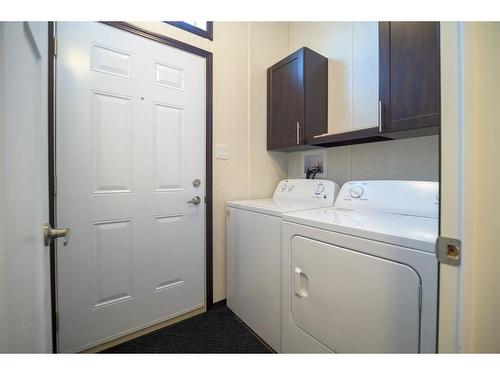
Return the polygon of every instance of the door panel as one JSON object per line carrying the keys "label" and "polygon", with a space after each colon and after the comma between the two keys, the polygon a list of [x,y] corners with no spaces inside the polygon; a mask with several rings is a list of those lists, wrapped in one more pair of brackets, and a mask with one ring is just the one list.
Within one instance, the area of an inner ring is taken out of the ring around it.
{"label": "door panel", "polygon": [[420,318],[419,297],[420,278],[412,268],[402,264],[298,236],[292,239],[292,258],[290,274],[292,285],[291,317],[294,323],[305,332],[335,352],[342,353],[419,353]]}
{"label": "door panel", "polygon": [[[57,212],[58,226],[72,228],[69,246],[58,249],[58,302],[60,325],[60,351],[74,351],[84,349],[148,324],[203,306],[205,302],[204,287],[204,234],[205,206],[186,203],[196,194],[203,199],[205,192],[205,59],[98,23],[59,23],[58,27],[57,96],[57,167],[58,181]],[[198,177],[202,182],[201,187],[194,187],[192,181]]]}
{"label": "door panel", "polygon": [[352,129],[348,130],[356,130],[378,126],[378,108],[379,86],[379,54],[378,41],[379,37],[378,26],[378,22],[353,22],[352,26]]}
{"label": "door panel", "polygon": [[304,111],[303,94],[303,62],[302,51],[291,56],[290,60],[277,67],[269,69],[269,84],[271,92],[268,94],[270,101],[268,109],[271,115],[269,121],[270,132],[268,149],[273,148],[295,146],[302,143],[302,132],[297,136],[297,121],[303,126]]}
{"label": "door panel", "polygon": [[380,24],[380,53],[381,57],[380,96],[385,109],[383,113],[383,126],[385,132],[390,132],[440,126],[441,119],[440,98],[440,29],[439,22],[385,22]]}

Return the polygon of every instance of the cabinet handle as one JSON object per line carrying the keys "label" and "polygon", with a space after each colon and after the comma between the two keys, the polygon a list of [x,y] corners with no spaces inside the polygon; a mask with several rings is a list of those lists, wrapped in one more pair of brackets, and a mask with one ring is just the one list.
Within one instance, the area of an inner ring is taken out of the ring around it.
{"label": "cabinet handle", "polygon": [[382,102],[383,101],[379,100],[378,105],[378,124],[379,132],[382,133]]}
{"label": "cabinet handle", "polygon": [[300,125],[298,121],[297,120],[296,127],[296,144],[299,145],[300,143]]}

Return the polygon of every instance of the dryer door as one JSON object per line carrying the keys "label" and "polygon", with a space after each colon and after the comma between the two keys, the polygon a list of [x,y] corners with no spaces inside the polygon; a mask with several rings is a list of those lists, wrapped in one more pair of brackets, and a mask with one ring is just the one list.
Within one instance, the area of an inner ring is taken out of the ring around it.
{"label": "dryer door", "polygon": [[420,278],[412,268],[403,264],[298,236],[292,239],[292,265],[290,275],[292,279],[291,302],[292,320],[298,327],[333,351],[341,353],[419,353],[420,312]]}

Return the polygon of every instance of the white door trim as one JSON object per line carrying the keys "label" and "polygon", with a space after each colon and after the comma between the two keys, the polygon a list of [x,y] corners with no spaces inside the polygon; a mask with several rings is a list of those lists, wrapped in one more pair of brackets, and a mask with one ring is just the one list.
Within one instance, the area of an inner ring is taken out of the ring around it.
{"label": "white door trim", "polygon": [[438,352],[445,353],[472,352],[471,328],[472,324],[473,251],[474,219],[474,183],[473,167],[475,159],[473,121],[473,66],[472,41],[473,25],[469,23],[457,22],[441,22],[441,101],[442,111],[441,134],[441,190],[440,235],[462,240],[461,267],[440,264],[439,332],[438,337]]}

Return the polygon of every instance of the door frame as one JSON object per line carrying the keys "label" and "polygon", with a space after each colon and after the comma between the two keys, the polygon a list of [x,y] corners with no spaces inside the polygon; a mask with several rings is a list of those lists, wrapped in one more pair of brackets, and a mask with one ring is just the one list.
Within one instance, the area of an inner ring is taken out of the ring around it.
{"label": "door frame", "polygon": [[[210,311],[213,307],[213,170],[212,160],[213,128],[213,53],[208,51],[166,36],[143,29],[126,22],[103,21],[101,23],[162,44],[205,58],[206,62],[206,120],[206,156],[205,174],[206,178],[205,205],[205,283],[206,309]],[[52,227],[56,227],[56,140],[56,67],[55,60],[57,56],[56,27],[56,21],[50,21],[48,27],[49,48],[48,53],[48,149],[49,199],[49,220]],[[53,353],[58,353],[58,323],[57,300],[57,280],[56,243],[52,241],[50,247],[50,274],[52,323],[52,347]]]}

